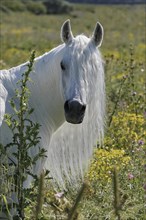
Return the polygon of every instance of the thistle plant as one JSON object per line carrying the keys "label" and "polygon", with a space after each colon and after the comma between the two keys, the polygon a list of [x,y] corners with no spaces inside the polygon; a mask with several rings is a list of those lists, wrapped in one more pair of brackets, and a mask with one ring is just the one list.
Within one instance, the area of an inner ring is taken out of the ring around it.
{"label": "thistle plant", "polygon": [[[13,114],[5,114],[5,121],[11,131],[13,135],[12,142],[3,147],[1,144],[1,157],[6,155],[8,163],[2,165],[9,169],[12,166],[14,169],[13,177],[14,179],[14,186],[17,199],[16,201],[13,201],[13,205],[15,205],[18,214],[13,218],[20,219],[18,218],[25,219],[25,212],[24,210],[28,203],[27,198],[29,197],[27,193],[32,191],[30,190],[24,189],[24,183],[27,179],[29,174],[34,178],[36,177],[32,173],[32,166],[36,165],[37,160],[45,156],[45,150],[38,147],[40,140],[39,133],[39,129],[40,125],[30,120],[30,115],[33,114],[34,109],[30,108],[29,103],[30,91],[27,84],[31,82],[30,75],[32,72],[34,61],[35,55],[34,50],[31,55],[30,60],[28,63],[28,69],[22,74],[22,78],[17,83],[18,87],[15,91],[15,96],[10,100],[10,104],[14,112]],[[40,148],[36,150],[37,154],[33,156],[28,153],[34,148]],[[10,157],[8,152],[12,152]],[[18,104],[16,106],[16,99]],[[5,195],[2,196],[6,199]],[[8,213],[8,207],[7,210]]]}

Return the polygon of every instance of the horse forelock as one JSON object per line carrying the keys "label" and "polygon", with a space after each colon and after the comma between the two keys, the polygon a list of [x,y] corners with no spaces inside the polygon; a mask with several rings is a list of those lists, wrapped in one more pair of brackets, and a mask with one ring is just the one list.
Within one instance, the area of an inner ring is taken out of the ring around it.
{"label": "horse forelock", "polygon": [[[75,81],[76,83],[77,78],[81,78],[86,95],[87,95],[87,91],[89,87],[92,88],[96,82],[96,80],[98,77],[98,73],[100,69],[103,64],[101,56],[99,51],[92,42],[91,40],[84,35],[77,35],[79,36],[75,37],[71,44],[70,44],[66,46],[66,51],[64,56],[65,62],[65,64],[69,65],[70,77],[70,85],[72,85],[67,87],[71,88],[71,87]],[[71,92],[67,92],[68,95]],[[91,97],[87,98],[91,100]]]}

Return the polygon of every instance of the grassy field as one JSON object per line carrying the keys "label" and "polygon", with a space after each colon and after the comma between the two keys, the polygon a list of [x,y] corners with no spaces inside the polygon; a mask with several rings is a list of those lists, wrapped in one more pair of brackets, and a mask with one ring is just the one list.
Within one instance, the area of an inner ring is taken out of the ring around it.
{"label": "grassy field", "polygon": [[[37,56],[46,52],[61,43],[60,38],[60,29],[63,22],[69,18],[71,22],[74,35],[83,33],[89,36],[91,35],[96,22],[99,21],[103,25],[105,34],[101,51],[105,60],[106,87],[107,95],[107,121],[104,144],[100,149],[96,149],[91,164],[89,171],[86,177],[87,186],[78,208],[75,219],[110,220],[146,220],[146,165],[145,154],[146,156],[145,123],[146,112],[145,105],[145,74],[146,66],[145,62],[146,58],[145,17],[145,6],[141,5],[131,6],[116,6],[82,5],[75,5],[72,13],[68,15],[47,15],[37,16],[26,12],[16,13],[1,13],[0,34],[0,69],[9,68],[25,62],[28,58],[31,50],[36,49]],[[52,219],[67,219],[68,213],[74,203],[78,192],[68,192],[66,196],[60,199],[54,196],[55,192],[47,182],[46,183],[44,204],[39,219],[43,220]],[[30,205],[26,209],[26,219],[33,218],[33,214],[35,201],[31,201]]]}
{"label": "grassy field", "polygon": [[69,15],[52,15],[36,16],[32,14],[28,13],[13,13],[5,14],[1,13],[1,58],[2,62],[1,65],[5,63],[7,68],[18,64],[23,62],[28,59],[29,53],[32,49],[36,49],[38,55],[43,53],[60,44],[60,28],[62,24],[66,19],[70,18],[74,35],[82,33],[86,34],[90,36],[97,21],[100,21],[104,28],[105,32],[104,40],[103,45],[101,50],[105,54],[111,53],[119,57],[128,53],[128,51],[130,44],[134,45],[136,51],[135,53],[137,59],[144,59],[145,43],[145,26],[144,17],[145,15],[143,6],[103,6],[81,5],[76,5],[74,11]]}

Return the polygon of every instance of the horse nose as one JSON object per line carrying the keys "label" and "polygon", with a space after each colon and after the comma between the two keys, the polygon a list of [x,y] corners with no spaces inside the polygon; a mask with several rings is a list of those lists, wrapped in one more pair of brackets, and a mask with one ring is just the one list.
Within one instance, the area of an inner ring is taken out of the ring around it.
{"label": "horse nose", "polygon": [[83,115],[84,114],[86,109],[86,105],[83,104],[76,100],[72,100],[70,101],[66,101],[64,107],[66,113],[74,114]]}

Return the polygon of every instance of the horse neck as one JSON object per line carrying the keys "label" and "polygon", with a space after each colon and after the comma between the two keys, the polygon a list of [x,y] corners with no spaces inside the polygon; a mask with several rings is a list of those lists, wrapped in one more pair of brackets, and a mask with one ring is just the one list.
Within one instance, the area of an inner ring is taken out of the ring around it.
{"label": "horse neck", "polygon": [[[32,117],[36,121],[42,125],[50,124],[52,130],[56,130],[65,120],[63,110],[63,100],[61,92],[61,82],[59,68],[60,70],[60,62],[62,55],[64,47],[65,46],[61,45],[56,48],[45,54],[35,59],[33,70],[30,76],[33,82],[28,84],[31,93],[29,101],[31,107],[35,109]],[[15,90],[18,86],[17,81],[21,79],[23,74],[28,68],[27,66],[28,62],[21,65],[2,72],[1,76],[3,83],[7,90],[9,95],[8,98],[9,99],[14,96]]]}

